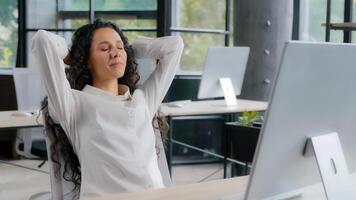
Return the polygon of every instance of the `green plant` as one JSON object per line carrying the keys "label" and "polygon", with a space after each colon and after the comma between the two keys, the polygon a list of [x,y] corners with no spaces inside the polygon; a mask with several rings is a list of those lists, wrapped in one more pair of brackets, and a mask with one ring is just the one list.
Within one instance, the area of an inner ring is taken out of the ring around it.
{"label": "green plant", "polygon": [[260,112],[254,111],[249,112],[245,111],[247,112],[243,112],[241,117],[240,115],[238,118],[238,123],[243,126],[252,126],[254,122],[260,118]]}

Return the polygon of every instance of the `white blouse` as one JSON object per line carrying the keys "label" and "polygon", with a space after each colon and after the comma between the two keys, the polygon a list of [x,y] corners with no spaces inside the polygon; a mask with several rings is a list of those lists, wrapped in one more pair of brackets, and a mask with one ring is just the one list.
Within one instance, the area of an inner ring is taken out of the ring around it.
{"label": "white blouse", "polygon": [[110,93],[88,85],[81,91],[71,89],[64,70],[65,66],[63,59],[69,50],[63,37],[41,30],[32,37],[32,51],[36,65],[38,65],[48,95],[50,116],[61,125],[73,146],[81,165],[81,182],[80,197],[97,196],[112,193],[140,191],[150,188],[159,188],[164,187],[161,174],[158,167],[155,146],[155,139],[152,120],[172,81],[179,63],[183,48],[183,40],[179,37],[173,36],[154,39],[142,38],[132,44],[137,58],[147,57],[159,60],[156,69],[143,85],[136,89],[131,97],[129,90],[125,95],[115,96]]}

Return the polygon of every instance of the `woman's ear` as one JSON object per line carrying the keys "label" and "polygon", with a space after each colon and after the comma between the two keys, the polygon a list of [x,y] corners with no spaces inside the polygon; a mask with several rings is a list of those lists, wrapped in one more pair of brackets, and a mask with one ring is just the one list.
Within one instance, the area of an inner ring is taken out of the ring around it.
{"label": "woman's ear", "polygon": [[66,56],[63,60],[66,65],[70,65],[71,63],[70,54],[70,50],[69,50],[67,55]]}

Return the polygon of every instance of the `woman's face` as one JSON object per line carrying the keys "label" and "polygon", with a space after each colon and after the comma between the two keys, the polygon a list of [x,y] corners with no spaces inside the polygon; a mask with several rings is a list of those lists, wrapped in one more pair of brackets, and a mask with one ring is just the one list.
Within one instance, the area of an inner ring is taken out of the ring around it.
{"label": "woman's face", "polygon": [[113,29],[109,28],[98,28],[94,33],[91,44],[88,64],[89,68],[94,80],[98,80],[102,81],[121,78],[124,74],[126,66],[127,56],[126,52],[124,49],[124,45],[119,34]]}

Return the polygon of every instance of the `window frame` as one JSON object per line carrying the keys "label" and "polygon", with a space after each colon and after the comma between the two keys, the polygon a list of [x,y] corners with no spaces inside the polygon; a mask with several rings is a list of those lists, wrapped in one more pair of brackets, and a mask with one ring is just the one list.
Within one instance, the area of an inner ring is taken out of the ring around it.
{"label": "window frame", "polygon": [[[67,10],[69,11],[59,10],[58,5],[58,0],[56,0],[56,11],[58,16],[62,19],[83,19],[88,18],[89,22],[94,22],[96,15],[125,16],[132,16],[138,19],[156,19],[157,23],[156,28],[122,28],[121,30],[124,32],[155,32],[158,37],[160,31],[163,27],[159,26],[158,19],[161,18],[157,15],[160,13],[161,4],[165,1],[163,0],[157,0],[157,10],[127,10],[123,11],[113,10],[95,10],[94,0],[89,0],[89,10],[85,11]],[[18,32],[18,45],[16,61],[16,67],[28,67],[27,58],[27,37],[28,33],[35,32],[42,29],[43,30],[54,32],[73,32],[77,29],[69,28],[28,28],[27,25],[26,20],[27,15],[26,14],[27,4],[26,0],[18,0],[19,13],[18,18],[19,27]]]}
{"label": "window frame", "polygon": [[[230,20],[231,14],[230,10],[231,6],[231,0],[225,0],[225,29],[214,29],[194,28],[178,27],[175,22],[177,22],[177,18],[179,18],[179,1],[183,1],[181,0],[167,0],[171,6],[170,7],[171,17],[170,19],[171,25],[168,32],[170,36],[173,33],[185,33],[206,34],[211,34],[224,35],[224,46],[230,46],[230,37],[232,33],[231,30]],[[177,74],[178,75],[202,75],[202,69],[198,71],[181,70],[179,67]]]}

